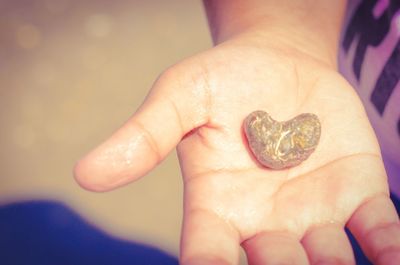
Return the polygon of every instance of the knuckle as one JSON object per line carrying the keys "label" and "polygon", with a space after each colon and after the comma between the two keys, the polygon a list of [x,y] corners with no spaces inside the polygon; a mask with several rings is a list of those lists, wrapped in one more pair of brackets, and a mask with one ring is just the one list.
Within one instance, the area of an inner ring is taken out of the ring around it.
{"label": "knuckle", "polygon": [[163,155],[161,151],[161,149],[158,143],[155,138],[150,131],[146,129],[146,128],[139,120],[135,121],[135,126],[136,124],[137,128],[144,140],[146,145],[147,145],[151,152],[154,156],[155,162],[157,164],[161,162],[162,160]]}

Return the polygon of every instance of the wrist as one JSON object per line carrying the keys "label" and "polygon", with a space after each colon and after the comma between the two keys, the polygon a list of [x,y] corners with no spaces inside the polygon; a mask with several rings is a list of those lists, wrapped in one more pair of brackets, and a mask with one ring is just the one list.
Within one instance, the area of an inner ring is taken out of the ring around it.
{"label": "wrist", "polygon": [[282,0],[278,3],[274,1],[262,0],[204,0],[205,6],[212,35],[215,44],[219,44],[234,39],[243,39],[254,42],[258,45],[263,45],[276,48],[285,48],[307,54],[336,67],[337,54],[342,20],[345,4],[345,0],[337,1],[311,1],[312,5],[306,1],[301,0],[289,1]]}
{"label": "wrist", "polygon": [[339,40],[331,41],[327,39],[306,30],[299,28],[293,28],[281,26],[277,27],[266,26],[261,23],[252,26],[234,34],[215,44],[221,44],[227,42],[245,46],[250,45],[262,49],[272,50],[288,56],[294,56],[299,58],[304,58],[304,56],[315,59],[314,60],[322,63],[331,68],[337,69],[337,53]]}

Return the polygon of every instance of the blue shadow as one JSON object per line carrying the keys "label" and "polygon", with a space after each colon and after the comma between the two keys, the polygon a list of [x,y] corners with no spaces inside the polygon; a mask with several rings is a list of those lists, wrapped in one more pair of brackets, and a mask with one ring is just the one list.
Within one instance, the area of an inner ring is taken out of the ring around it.
{"label": "blue shadow", "polygon": [[62,203],[47,201],[30,201],[5,205],[0,207],[0,265],[87,265],[91,264],[102,265],[178,265],[177,259],[153,247],[118,239],[106,234],[88,223],[69,208]]}

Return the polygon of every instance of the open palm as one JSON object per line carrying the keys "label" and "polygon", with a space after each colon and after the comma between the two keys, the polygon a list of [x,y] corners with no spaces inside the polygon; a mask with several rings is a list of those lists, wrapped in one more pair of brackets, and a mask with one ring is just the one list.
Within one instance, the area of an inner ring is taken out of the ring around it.
{"label": "open palm", "polygon": [[[315,264],[324,261],[328,264],[354,264],[354,258],[343,227],[347,225],[356,237],[370,259],[379,264],[396,264],[391,262],[400,262],[400,229],[397,216],[388,196],[388,187],[378,145],[359,98],[343,78],[327,64],[299,50],[257,46],[237,40],[232,40],[177,64],[161,75],[143,104],[130,120],[108,140],[90,153],[77,164],[75,174],[79,182],[88,189],[102,191],[123,185],[144,175],[160,162],[177,145],[184,181],[184,219],[181,249],[181,263],[186,264],[237,264],[240,244],[245,250],[250,264]],[[276,120],[288,120],[301,113],[309,112],[319,116],[321,123],[321,140],[314,153],[299,166],[282,170],[272,170],[261,166],[250,153],[242,128],[243,119],[253,110],[265,110]]]}

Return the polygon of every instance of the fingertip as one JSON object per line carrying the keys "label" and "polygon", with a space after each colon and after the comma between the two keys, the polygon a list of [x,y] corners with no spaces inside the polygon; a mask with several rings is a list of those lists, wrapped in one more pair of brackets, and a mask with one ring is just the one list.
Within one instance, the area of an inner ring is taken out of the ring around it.
{"label": "fingertip", "polygon": [[148,170],[141,165],[142,164],[137,162],[135,163],[131,162],[127,163],[125,159],[121,156],[119,152],[110,151],[108,147],[104,148],[104,143],[92,151],[76,163],[73,170],[74,178],[81,187],[87,190],[97,192],[104,192],[112,190],[136,180],[147,173]]}
{"label": "fingertip", "polygon": [[89,166],[84,157],[83,159],[79,160],[74,166],[73,171],[73,175],[76,182],[83,188],[90,191],[97,192],[103,192],[109,190],[109,188],[105,186],[103,182],[102,181],[98,181],[99,179],[97,175],[96,178],[92,177],[95,176],[91,171]]}
{"label": "fingertip", "polygon": [[148,142],[137,127],[132,125],[122,127],[118,130],[108,139],[90,152],[75,164],[73,172],[77,183],[83,188],[91,191],[100,192],[108,191],[124,185],[141,177],[148,173],[157,163],[157,157],[153,154],[152,150],[149,146]]}

